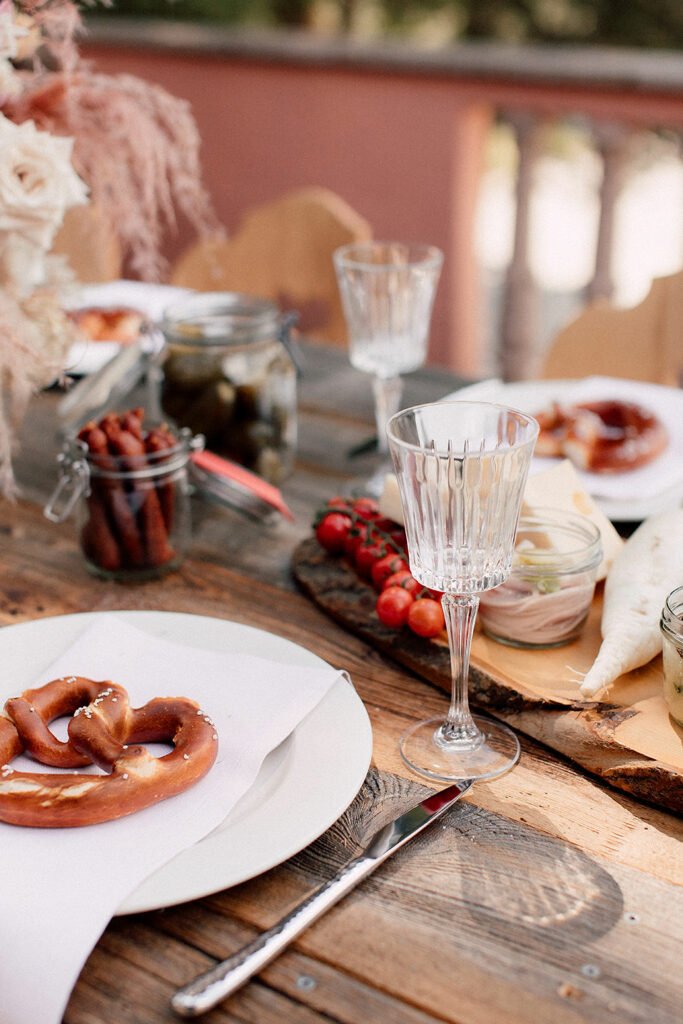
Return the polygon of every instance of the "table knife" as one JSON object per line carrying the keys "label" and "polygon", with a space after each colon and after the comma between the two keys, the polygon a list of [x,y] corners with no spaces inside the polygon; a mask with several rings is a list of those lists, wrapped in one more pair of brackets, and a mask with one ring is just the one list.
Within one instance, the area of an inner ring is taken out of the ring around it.
{"label": "table knife", "polygon": [[172,1008],[182,1017],[195,1017],[201,1015],[232,994],[280,954],[292,941],[378,867],[386,859],[444,814],[472,785],[471,780],[463,780],[429,796],[374,833],[361,853],[341,869],[336,876],[322,886],[275,925],[231,956],[177,991],[171,1001]]}

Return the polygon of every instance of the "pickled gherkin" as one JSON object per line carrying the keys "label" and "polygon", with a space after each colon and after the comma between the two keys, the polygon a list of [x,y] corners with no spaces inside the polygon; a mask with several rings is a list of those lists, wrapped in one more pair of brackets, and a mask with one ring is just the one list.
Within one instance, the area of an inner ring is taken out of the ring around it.
{"label": "pickled gherkin", "polygon": [[204,434],[207,449],[237,462],[273,483],[280,483],[292,470],[296,444],[296,372],[281,338],[281,316],[276,306],[266,301],[232,293],[198,295],[167,311],[162,325],[166,341],[163,357],[163,376],[160,398],[164,415],[180,427],[186,427],[196,434]]}

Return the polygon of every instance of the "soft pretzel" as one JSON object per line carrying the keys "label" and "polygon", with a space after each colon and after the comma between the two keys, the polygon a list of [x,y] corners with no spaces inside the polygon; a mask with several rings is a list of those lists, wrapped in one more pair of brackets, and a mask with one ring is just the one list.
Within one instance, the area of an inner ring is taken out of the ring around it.
{"label": "soft pretzel", "polygon": [[[94,824],[122,817],[186,790],[201,779],[213,765],[217,751],[217,735],[211,719],[192,701],[186,698],[155,698],[141,708],[131,709],[125,689],[111,682],[97,682],[83,677],[66,676],[7,701],[0,719],[0,822],[33,827],[73,827]],[[106,771],[106,775],[24,772],[13,769],[11,761],[23,752],[47,766],[73,768],[93,764]],[[50,721],[71,714],[66,742],[58,740],[49,729]],[[175,749],[162,757],[154,757],[142,744],[149,742],[171,742]]]}
{"label": "soft pretzel", "polygon": [[77,326],[81,334],[91,341],[111,341],[128,344],[134,341],[139,337],[144,320],[144,315],[135,309],[124,307],[115,308],[95,307],[87,307],[71,312],[70,316]]}
{"label": "soft pretzel", "polygon": [[539,433],[534,450],[534,454],[540,457],[563,458],[563,446],[568,427],[568,419],[569,411],[556,403],[552,403],[549,407],[533,414],[539,425]]}
{"label": "soft pretzel", "polygon": [[647,464],[661,454],[668,444],[668,435],[662,423],[655,414],[637,404],[619,400],[605,400],[564,407],[556,404],[536,415],[540,429],[535,454],[542,456],[567,457],[580,469],[591,472],[606,473],[629,471]]}

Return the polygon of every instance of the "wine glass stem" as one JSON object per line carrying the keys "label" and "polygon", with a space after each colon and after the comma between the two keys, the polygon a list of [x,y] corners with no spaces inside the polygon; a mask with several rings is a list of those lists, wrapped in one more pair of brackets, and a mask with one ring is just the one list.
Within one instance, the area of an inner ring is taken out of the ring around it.
{"label": "wine glass stem", "polygon": [[472,747],[481,741],[481,735],[469,711],[468,694],[468,685],[470,653],[474,627],[480,599],[477,595],[461,595],[446,593],[441,597],[449,643],[452,686],[451,701],[447,717],[439,731],[440,740],[449,745]]}
{"label": "wine glass stem", "polygon": [[373,380],[373,387],[378,445],[378,451],[382,454],[388,454],[388,443],[386,431],[386,427],[389,420],[399,410],[403,387],[401,376],[386,378],[375,376]]}

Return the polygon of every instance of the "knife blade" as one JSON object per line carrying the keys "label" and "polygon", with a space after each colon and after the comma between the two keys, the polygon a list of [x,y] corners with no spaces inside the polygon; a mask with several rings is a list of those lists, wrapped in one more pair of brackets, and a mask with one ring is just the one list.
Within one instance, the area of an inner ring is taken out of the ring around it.
{"label": "knife blade", "polygon": [[394,853],[448,811],[471,787],[472,780],[463,780],[427,797],[373,834],[360,855],[353,859],[332,878],[297,906],[285,917],[240,950],[178,990],[171,999],[172,1009],[182,1017],[196,1017],[206,1012],[233,993],[280,954],[294,939]]}

